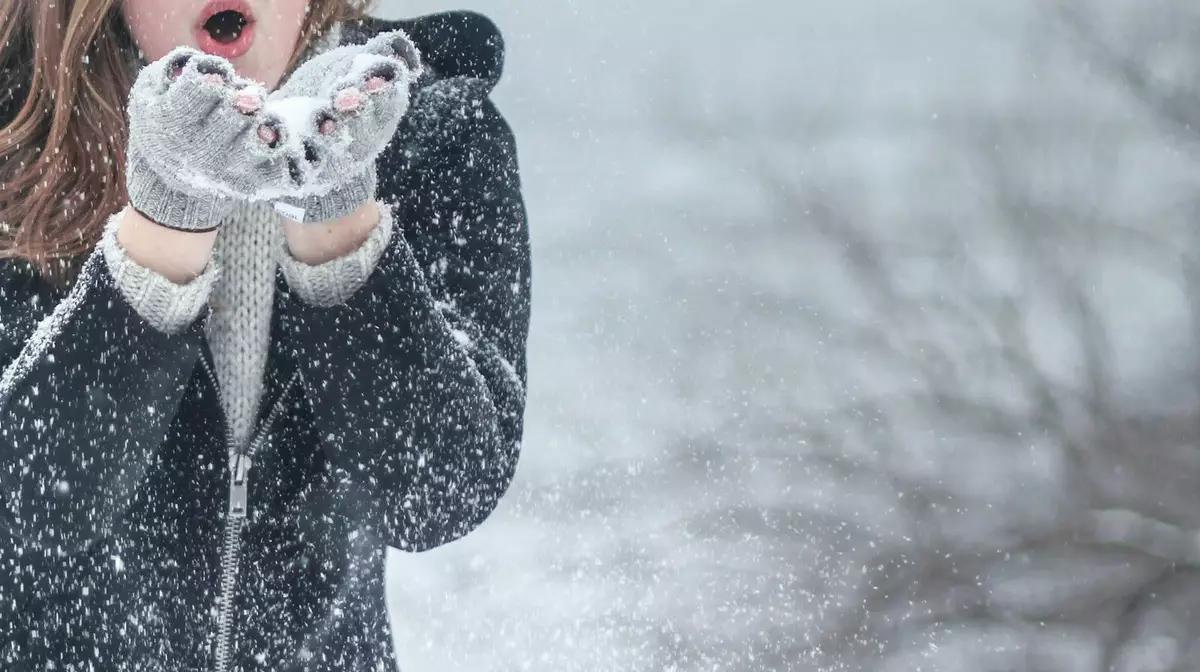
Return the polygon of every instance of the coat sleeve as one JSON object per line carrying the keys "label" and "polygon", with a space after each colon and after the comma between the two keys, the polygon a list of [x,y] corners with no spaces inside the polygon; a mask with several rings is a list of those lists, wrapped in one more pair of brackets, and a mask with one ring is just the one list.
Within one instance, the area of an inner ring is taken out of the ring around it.
{"label": "coat sleeve", "polygon": [[529,322],[530,280],[529,240],[512,132],[490,102],[483,98],[463,123],[444,125],[435,152],[405,152],[404,156],[426,156],[416,161],[385,155],[380,165],[380,200],[391,198],[395,232],[366,283],[343,303],[324,308],[285,293],[282,323],[330,470],[331,487],[340,489],[339,501],[353,498],[361,523],[397,548],[421,552],[465,535],[489,517],[514,477],[522,434],[526,376],[525,351]]}
{"label": "coat sleeve", "polygon": [[0,261],[0,530],[29,546],[60,554],[80,553],[95,539],[111,534],[165,437],[202,345],[201,318],[175,335],[164,334],[141,317],[116,287],[99,247],[88,259],[70,291],[55,289],[18,261]]}

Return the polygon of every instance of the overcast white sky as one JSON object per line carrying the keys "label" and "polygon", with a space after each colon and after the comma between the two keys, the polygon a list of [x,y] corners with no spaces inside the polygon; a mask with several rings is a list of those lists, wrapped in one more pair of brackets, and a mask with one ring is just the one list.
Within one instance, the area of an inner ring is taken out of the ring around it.
{"label": "overcast white sky", "polygon": [[644,112],[645,97],[667,80],[678,80],[691,87],[753,97],[805,93],[817,97],[845,95],[875,99],[885,96],[912,103],[915,92],[941,85],[988,85],[976,75],[985,69],[994,79],[999,65],[1011,60],[1012,36],[1026,18],[1027,0],[1001,3],[936,0],[786,0],[748,3],[736,0],[466,0],[453,4],[430,0],[383,0],[375,13],[395,18],[451,8],[475,9],[489,15],[500,25],[510,44],[509,78],[498,97],[517,103],[522,116],[534,115],[540,122],[564,113],[587,114],[588,120],[611,118],[629,119]]}

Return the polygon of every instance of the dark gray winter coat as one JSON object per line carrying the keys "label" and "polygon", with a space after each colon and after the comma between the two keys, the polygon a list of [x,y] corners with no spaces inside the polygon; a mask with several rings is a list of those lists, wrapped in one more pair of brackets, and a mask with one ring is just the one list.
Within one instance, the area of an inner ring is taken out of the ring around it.
{"label": "dark gray winter coat", "polygon": [[[369,20],[347,31],[344,42],[361,42],[382,30],[406,29],[423,53],[430,71],[417,86],[413,108],[378,164],[380,198],[396,204],[397,233],[368,283],[344,305],[322,310],[298,300],[279,277],[266,382],[248,488],[249,513],[241,530],[241,559],[230,611],[234,670],[395,671],[384,593],[384,552],[388,545],[411,551],[430,549],[467,534],[490,514],[513,478],[522,430],[530,284],[528,235],[512,132],[487,97],[503,65],[502,40],[490,21],[467,12],[396,23]],[[0,670],[212,671],[231,489],[225,426],[201,319],[177,336],[158,332],[141,319],[115,288],[100,254],[92,254],[69,294],[41,280],[20,263],[0,261],[0,658]]]}

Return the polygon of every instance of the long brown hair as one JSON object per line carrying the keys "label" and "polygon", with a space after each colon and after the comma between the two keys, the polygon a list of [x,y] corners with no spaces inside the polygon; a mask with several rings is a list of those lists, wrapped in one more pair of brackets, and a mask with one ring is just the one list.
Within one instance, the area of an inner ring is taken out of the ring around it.
{"label": "long brown hair", "polygon": [[[116,0],[0,0],[0,259],[26,259],[45,277],[61,282],[69,281],[80,261],[98,242],[108,216],[122,208],[127,200],[124,175],[127,126],[124,106],[136,72],[130,67],[138,53]],[[335,23],[363,17],[371,0],[312,0],[291,65],[301,57],[306,47]]]}

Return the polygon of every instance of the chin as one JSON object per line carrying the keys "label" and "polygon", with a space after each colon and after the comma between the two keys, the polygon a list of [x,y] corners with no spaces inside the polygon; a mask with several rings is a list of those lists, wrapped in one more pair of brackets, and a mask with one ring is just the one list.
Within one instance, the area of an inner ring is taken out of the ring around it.
{"label": "chin", "polygon": [[271,68],[267,69],[261,68],[245,67],[239,66],[235,61],[235,68],[239,74],[243,77],[251,79],[263,84],[266,89],[271,91],[277,88],[283,75],[282,68]]}

